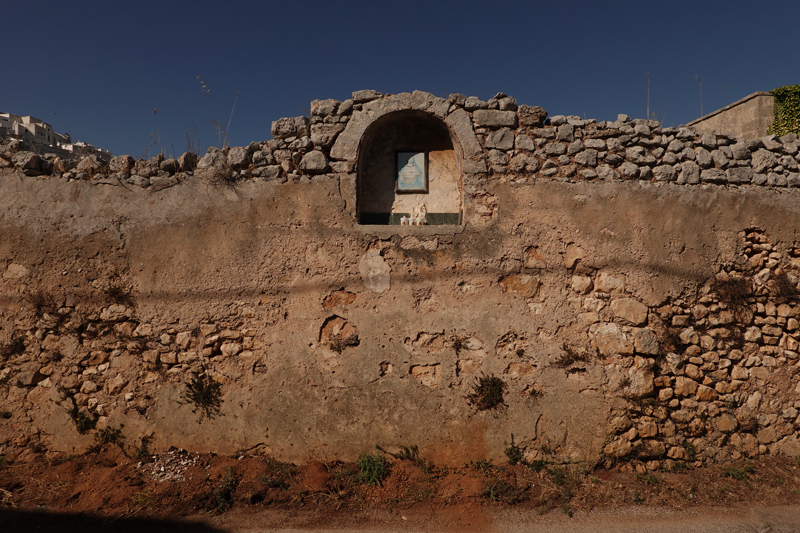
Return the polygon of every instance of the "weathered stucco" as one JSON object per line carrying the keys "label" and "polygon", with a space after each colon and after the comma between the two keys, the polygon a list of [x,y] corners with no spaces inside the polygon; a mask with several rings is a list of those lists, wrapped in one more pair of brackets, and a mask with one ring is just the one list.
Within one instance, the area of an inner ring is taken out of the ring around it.
{"label": "weathered stucco", "polygon": [[[677,461],[717,461],[744,455],[797,452],[798,276],[800,268],[800,202],[797,188],[660,180],[656,156],[600,139],[598,130],[543,125],[532,108],[470,117],[456,94],[451,112],[436,99],[405,95],[402,106],[421,101],[439,118],[464,113],[487,148],[472,159],[491,162],[482,172],[463,171],[466,222],[460,227],[364,227],[356,223],[355,181],[358,135],[341,138],[358,118],[353,116],[331,152],[330,171],[291,170],[289,179],[260,178],[221,181],[214,166],[185,175],[166,188],[133,186],[105,177],[89,180],[30,177],[15,169],[0,170],[0,378],[1,388],[0,449],[12,455],[33,444],[64,451],[83,450],[94,441],[91,432],[81,435],[67,410],[75,406],[104,426],[121,427],[130,444],[150,436],[152,450],[175,446],[195,451],[271,453],[283,461],[353,459],[366,449],[416,444],[427,458],[443,464],[502,458],[511,433],[533,459],[552,453],[552,461],[633,461],[650,470]],[[216,419],[200,419],[182,396],[193,373],[205,372],[221,385],[223,403]],[[506,384],[503,407],[479,411],[469,399],[480,377],[497,376]],[[621,170],[599,177],[572,171],[589,148]],[[629,137],[671,146],[670,133],[620,122]],[[623,180],[627,163],[655,166],[655,177]],[[358,114],[386,105],[395,112],[394,97],[366,102]],[[731,280],[742,279],[751,287],[737,300],[731,298]],[[514,127],[515,149],[503,148],[505,129]],[[559,160],[583,130],[582,148]],[[309,132],[304,121],[292,121],[286,129]],[[758,153],[778,140],[751,146]],[[281,146],[268,148],[279,161]],[[466,158],[466,143],[454,153]],[[780,145],[791,152],[792,138]]]}

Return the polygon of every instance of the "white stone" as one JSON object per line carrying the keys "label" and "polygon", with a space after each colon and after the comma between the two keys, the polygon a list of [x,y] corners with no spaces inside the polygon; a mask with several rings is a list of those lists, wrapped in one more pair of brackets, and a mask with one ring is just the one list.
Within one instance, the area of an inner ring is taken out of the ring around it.
{"label": "white stone", "polygon": [[12,263],[8,265],[5,273],[3,275],[3,279],[15,280],[23,278],[29,274],[29,270],[25,267],[21,265]]}
{"label": "white stone", "polygon": [[648,307],[632,298],[624,298],[622,299],[614,300],[611,304],[611,308],[615,315],[633,325],[639,325],[643,324],[647,321]]}
{"label": "white stone", "polygon": [[391,269],[380,254],[379,250],[372,248],[362,258],[359,264],[360,271],[365,287],[373,292],[380,294],[390,289],[390,277]]}
{"label": "white stone", "polygon": [[617,355],[633,355],[633,344],[628,340],[617,324],[611,323],[597,323],[590,326],[589,333],[595,346],[600,354],[607,357]]}
{"label": "white stone", "polygon": [[220,350],[224,355],[229,356],[234,356],[242,351],[242,345],[235,343],[225,343],[221,345]]}
{"label": "white stone", "polygon": [[572,276],[572,289],[579,294],[586,294],[592,291],[593,285],[591,278],[587,276],[579,276],[575,275],[577,276]]}
{"label": "white stone", "polygon": [[615,292],[620,292],[624,291],[625,285],[624,277],[613,275],[607,272],[601,272],[597,277],[595,281],[595,290],[608,293]]}

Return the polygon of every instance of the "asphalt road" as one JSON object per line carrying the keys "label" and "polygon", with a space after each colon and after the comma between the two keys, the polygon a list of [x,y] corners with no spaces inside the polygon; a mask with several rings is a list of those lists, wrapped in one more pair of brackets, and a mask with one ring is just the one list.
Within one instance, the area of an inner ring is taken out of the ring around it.
{"label": "asphalt road", "polygon": [[240,533],[296,533],[312,531],[316,533],[398,533],[460,531],[469,532],[536,533],[554,532],[591,533],[791,533],[800,532],[800,507],[771,507],[767,508],[694,508],[680,511],[648,508],[631,508],[592,512],[569,517],[558,510],[543,516],[533,513],[510,510],[497,513],[489,519],[489,523],[465,528],[455,525],[448,527],[442,524],[428,525],[416,523],[387,525],[378,529],[371,527],[352,529],[264,529],[254,528],[238,529],[232,524],[224,524],[224,528]]}

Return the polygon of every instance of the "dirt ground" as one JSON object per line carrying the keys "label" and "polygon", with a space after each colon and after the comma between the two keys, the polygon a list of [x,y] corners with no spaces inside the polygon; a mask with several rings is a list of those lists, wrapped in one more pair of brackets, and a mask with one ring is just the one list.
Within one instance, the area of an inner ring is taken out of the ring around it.
{"label": "dirt ground", "polygon": [[[613,523],[620,532],[626,523],[636,530],[673,531],[669,529],[646,529],[645,524],[691,524],[700,516],[712,521],[713,515],[755,526],[747,531],[761,531],[751,509],[784,507],[783,516],[793,528],[800,518],[800,460],[775,458],[703,468],[638,474],[623,468],[589,471],[580,465],[471,463],[459,468],[441,468],[426,461],[412,448],[393,454],[376,451],[365,464],[325,463],[313,461],[303,465],[282,464],[267,457],[200,455],[174,449],[157,455],[126,453],[115,444],[106,444],[78,457],[33,452],[13,461],[0,458],[0,531],[22,531],[36,528],[57,532],[94,530],[209,531],[342,530],[377,531],[513,531],[524,525],[524,531],[548,531],[547,527],[599,531],[598,523]],[[387,476],[375,485],[367,481],[380,479],[382,470]],[[695,526],[692,531],[716,531]],[[772,527],[771,531],[795,531]]]}

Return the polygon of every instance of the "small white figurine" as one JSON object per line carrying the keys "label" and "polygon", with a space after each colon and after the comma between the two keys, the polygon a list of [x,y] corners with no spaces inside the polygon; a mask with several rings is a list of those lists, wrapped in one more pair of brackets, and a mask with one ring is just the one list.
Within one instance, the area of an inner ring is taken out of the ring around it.
{"label": "small white figurine", "polygon": [[411,223],[413,225],[424,225],[427,212],[426,206],[423,204],[419,206],[412,210]]}

